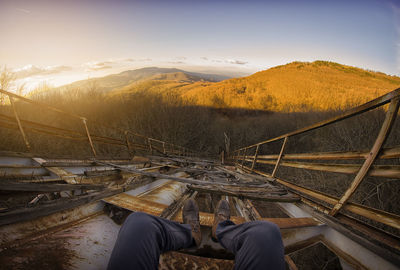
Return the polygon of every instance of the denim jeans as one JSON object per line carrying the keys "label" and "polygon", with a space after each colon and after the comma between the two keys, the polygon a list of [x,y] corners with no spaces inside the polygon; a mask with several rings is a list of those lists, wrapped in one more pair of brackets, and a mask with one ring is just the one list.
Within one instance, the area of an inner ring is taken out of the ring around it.
{"label": "denim jeans", "polygon": [[[191,235],[191,230],[190,225],[182,224],[162,218],[139,212],[130,214],[121,228],[108,265],[108,270],[125,269],[158,269],[159,257],[162,252],[173,251],[191,247],[195,245],[194,240]],[[248,222],[236,225],[229,219],[218,224],[216,232],[217,237],[221,245],[235,255],[235,269],[285,269],[284,256],[284,249],[279,228],[275,224],[265,221],[258,221]]]}

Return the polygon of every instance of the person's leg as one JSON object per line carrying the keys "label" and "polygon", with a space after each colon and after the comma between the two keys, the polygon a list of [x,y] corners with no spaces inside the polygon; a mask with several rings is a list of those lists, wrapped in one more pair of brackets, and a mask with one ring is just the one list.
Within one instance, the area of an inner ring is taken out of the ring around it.
{"label": "person's leg", "polygon": [[235,256],[235,269],[285,269],[284,254],[284,249],[280,231],[277,225],[273,223],[265,221],[259,221],[247,222],[242,224],[236,225],[230,220],[226,220],[219,223],[216,230],[216,236],[223,247],[232,252]]}
{"label": "person's leg", "polygon": [[194,241],[191,234],[191,226],[187,224],[181,224],[169,220],[144,213],[137,212],[131,214],[126,220],[121,228],[108,265],[108,270],[123,269],[158,269],[159,257],[162,252],[187,248],[193,245]]}

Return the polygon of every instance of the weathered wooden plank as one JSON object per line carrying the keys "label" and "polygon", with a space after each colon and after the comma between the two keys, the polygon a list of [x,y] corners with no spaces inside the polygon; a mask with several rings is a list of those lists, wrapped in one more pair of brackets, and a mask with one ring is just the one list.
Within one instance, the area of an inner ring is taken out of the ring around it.
{"label": "weathered wooden plank", "polygon": [[[168,208],[168,205],[155,202],[149,200],[123,193],[107,198],[104,198],[103,201],[128,210],[136,212],[143,212],[154,215],[159,216],[163,213],[164,210]],[[296,228],[321,225],[321,223],[316,220],[312,218],[261,218],[264,220],[277,224],[281,229]],[[199,212],[200,224],[204,226],[212,226],[214,218],[214,213]],[[232,215],[231,220],[236,224],[240,224],[246,221],[243,217],[233,216]],[[183,222],[182,217],[182,210],[180,209],[173,219],[174,220],[181,223]]]}
{"label": "weathered wooden plank", "polygon": [[237,197],[250,199],[255,200],[269,201],[280,202],[293,202],[300,201],[300,197],[296,195],[288,194],[287,195],[287,191],[275,191],[261,188],[256,191],[251,190],[247,191],[244,189],[237,190],[233,190],[228,188],[213,186],[205,186],[191,185],[187,188],[197,191],[202,192],[206,192],[214,194],[223,195],[233,196]]}
{"label": "weathered wooden plank", "polygon": [[197,192],[193,192],[186,190],[186,193],[182,195],[179,199],[175,201],[165,209],[163,211],[160,215],[160,217],[170,219],[175,216],[178,211],[182,208],[186,200],[187,200],[190,198],[194,198],[197,194]]}

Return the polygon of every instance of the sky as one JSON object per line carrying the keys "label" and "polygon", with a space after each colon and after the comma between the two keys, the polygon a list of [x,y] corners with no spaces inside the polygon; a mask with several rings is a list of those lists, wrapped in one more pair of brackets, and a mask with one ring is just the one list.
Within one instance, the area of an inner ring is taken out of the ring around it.
{"label": "sky", "polygon": [[43,82],[56,86],[77,80],[117,73],[125,70],[151,66],[174,67],[195,71],[243,75],[295,61],[326,60],[400,76],[400,0],[317,0],[246,1],[224,0],[183,1],[179,0],[68,0],[0,0],[0,67],[6,67],[16,72],[19,84],[26,82],[26,87],[33,87]]}

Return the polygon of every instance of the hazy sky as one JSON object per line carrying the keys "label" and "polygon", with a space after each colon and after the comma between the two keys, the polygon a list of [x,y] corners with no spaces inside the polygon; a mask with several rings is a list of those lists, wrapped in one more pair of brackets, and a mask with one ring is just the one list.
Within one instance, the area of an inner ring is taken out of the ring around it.
{"label": "hazy sky", "polygon": [[144,0],[140,1],[116,0],[65,0],[0,0],[0,64],[19,71],[19,77],[32,82],[47,80],[51,83],[58,84],[91,76],[98,76],[133,68],[148,66],[174,66],[179,68],[204,69],[217,68],[250,73],[294,61],[328,60],[400,76],[400,1],[379,0],[315,1],[234,1],[203,0],[195,1]]}

